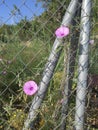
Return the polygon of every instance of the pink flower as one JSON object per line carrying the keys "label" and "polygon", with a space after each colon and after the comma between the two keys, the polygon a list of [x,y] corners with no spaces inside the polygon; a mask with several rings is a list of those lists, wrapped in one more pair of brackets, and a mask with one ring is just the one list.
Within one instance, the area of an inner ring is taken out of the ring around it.
{"label": "pink flower", "polygon": [[33,81],[28,81],[24,84],[23,89],[24,93],[27,95],[32,95],[36,93],[38,89],[38,88],[37,84]]}
{"label": "pink flower", "polygon": [[68,35],[69,33],[69,28],[64,26],[59,27],[55,32],[55,34],[58,38],[62,38]]}
{"label": "pink flower", "polygon": [[2,75],[6,75],[7,73],[5,69],[2,73],[4,74]]}
{"label": "pink flower", "polygon": [[89,42],[92,46],[94,44],[94,40],[90,40]]}
{"label": "pink flower", "polygon": [[63,97],[60,101],[61,105],[64,101],[64,100]]}

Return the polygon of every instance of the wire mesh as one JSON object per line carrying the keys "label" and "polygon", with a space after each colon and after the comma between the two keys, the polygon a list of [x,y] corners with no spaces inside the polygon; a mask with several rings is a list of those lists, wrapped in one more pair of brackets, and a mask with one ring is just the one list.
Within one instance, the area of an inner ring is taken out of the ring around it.
{"label": "wire mesh", "polygon": [[[77,3],[75,14],[71,15],[75,12],[69,12],[68,7],[71,1],[71,0],[56,0],[52,1],[38,0],[24,0],[16,2],[15,1],[11,3],[6,0],[0,0],[0,64],[0,130],[22,130],[26,121],[30,115],[29,114],[34,108],[34,103],[32,106],[32,101],[37,102],[37,94],[34,96],[30,96],[26,95],[23,91],[23,86],[26,81],[33,80],[40,86],[47,87],[45,90],[38,91],[38,97],[41,102],[39,105],[38,110],[36,107],[36,114],[32,117],[33,121],[30,125],[32,130],[63,130],[65,129],[70,130],[74,129],[75,124],[76,100],[76,92],[79,73],[78,74],[79,52],[79,48],[80,44],[79,41],[81,13],[82,0],[72,0],[72,4],[75,2]],[[88,74],[86,96],[86,103],[84,111],[85,118],[84,129],[91,130],[98,130],[98,123],[97,119],[98,115],[98,46],[97,42],[98,38],[97,34],[98,30],[98,25],[97,20],[98,14],[97,10],[98,4],[97,0],[93,0],[91,17],[90,18],[91,22],[90,33],[89,49]],[[54,31],[62,24],[68,26],[70,29],[70,34],[65,38],[61,41],[59,46],[57,46],[58,41],[53,45],[56,38]],[[65,12],[67,12],[66,17],[70,14],[70,17],[67,18],[62,22],[63,17]],[[49,79],[46,83],[43,78],[45,74]],[[50,53],[53,57],[50,59],[48,59]],[[43,95],[39,94],[43,91]],[[53,47],[55,48],[55,54],[54,52]],[[51,75],[47,72],[50,71]],[[70,18],[72,18],[70,23]],[[51,71],[51,66],[53,68]],[[6,11],[6,14],[3,12]],[[60,50],[60,54],[58,53]]]}

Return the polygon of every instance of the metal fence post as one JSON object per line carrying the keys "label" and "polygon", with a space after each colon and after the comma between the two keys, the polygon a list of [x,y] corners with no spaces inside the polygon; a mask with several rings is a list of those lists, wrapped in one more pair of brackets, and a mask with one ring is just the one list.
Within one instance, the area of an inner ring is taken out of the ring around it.
{"label": "metal fence post", "polygon": [[91,0],[83,0],[82,6],[81,19],[81,26],[80,39],[79,56],[79,67],[77,88],[76,105],[75,122],[75,130],[84,130],[84,122],[85,114],[84,116],[85,112],[85,104],[87,89],[87,83],[88,67],[88,52],[90,32],[90,21],[91,5]]}
{"label": "metal fence post", "polygon": [[[68,114],[68,110],[70,102],[70,99],[72,87],[72,80],[74,76],[74,70],[75,72],[74,68],[75,70],[76,57],[78,45],[79,36],[80,28],[79,26],[77,31],[76,28],[77,30],[77,22],[80,22],[81,8],[81,6],[82,0],[79,0],[78,4],[78,8],[76,12],[75,17],[77,19],[73,19],[72,24],[73,25],[72,32],[71,40],[70,43],[71,41],[69,48],[66,50],[68,50],[67,54],[66,54],[65,55],[65,69],[64,69],[66,77],[64,77],[64,81],[63,81],[64,83],[63,88],[64,86],[63,90],[64,88],[64,93],[62,106],[62,110],[61,117],[62,115],[61,119],[62,117],[61,121],[61,125],[60,130],[66,130],[66,125],[67,125],[66,123]],[[66,55],[67,55],[67,60],[66,59]],[[67,63],[66,62],[67,61]]]}
{"label": "metal fence post", "polygon": [[[27,119],[24,124],[24,126],[23,130],[28,130],[31,125],[32,128],[33,122],[38,112],[38,110],[45,96],[48,86],[50,80],[52,76],[56,65],[60,55],[62,48],[62,46],[60,46],[63,40],[64,39],[57,39],[56,37],[56,39],[53,46],[52,50],[47,63],[44,71],[42,79],[40,83],[38,92],[34,98],[31,105]],[[61,25],[69,26],[70,25],[75,13],[77,8],[78,0],[72,0],[70,3],[70,4],[65,14]]]}

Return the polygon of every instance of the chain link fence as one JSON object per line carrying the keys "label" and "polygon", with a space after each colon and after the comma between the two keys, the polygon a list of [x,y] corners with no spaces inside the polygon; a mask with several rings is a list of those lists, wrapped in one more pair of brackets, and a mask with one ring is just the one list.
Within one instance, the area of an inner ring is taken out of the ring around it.
{"label": "chain link fence", "polygon": [[[97,20],[98,14],[97,10],[98,4],[97,0],[90,1],[92,0],[61,0],[63,1],[57,0],[52,1],[38,0],[39,1],[31,0],[24,0],[16,2],[15,1],[11,3],[6,0],[0,0],[0,67],[0,129],[3,130],[63,130],[67,129],[68,130],[98,130],[98,119],[97,121],[98,114],[98,46],[97,42],[98,38],[98,25]],[[23,91],[23,86],[26,81],[33,80],[37,83],[39,88],[37,93],[35,95],[31,96],[26,95]],[[55,30],[61,26],[66,26],[71,30],[68,36],[63,38],[59,38],[55,36]]]}

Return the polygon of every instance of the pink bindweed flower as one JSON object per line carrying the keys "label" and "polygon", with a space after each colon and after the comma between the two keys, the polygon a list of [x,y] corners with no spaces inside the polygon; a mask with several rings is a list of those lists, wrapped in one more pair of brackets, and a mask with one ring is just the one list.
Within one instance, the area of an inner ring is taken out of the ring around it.
{"label": "pink bindweed flower", "polygon": [[92,46],[94,44],[94,40],[90,40],[89,42]]}
{"label": "pink bindweed flower", "polygon": [[2,73],[4,75],[8,74],[7,73],[5,69]]}
{"label": "pink bindweed flower", "polygon": [[38,89],[38,88],[37,84],[33,81],[28,81],[24,84],[23,89],[23,90],[26,95],[30,95],[30,96],[36,93]]}
{"label": "pink bindweed flower", "polygon": [[61,105],[64,101],[64,100],[63,97],[60,101]]}
{"label": "pink bindweed flower", "polygon": [[55,32],[55,36],[56,34],[57,38],[62,38],[68,35],[69,33],[69,28],[64,26],[59,27]]}
{"label": "pink bindweed flower", "polygon": [[11,61],[9,60],[6,62],[9,64],[11,64]]}

